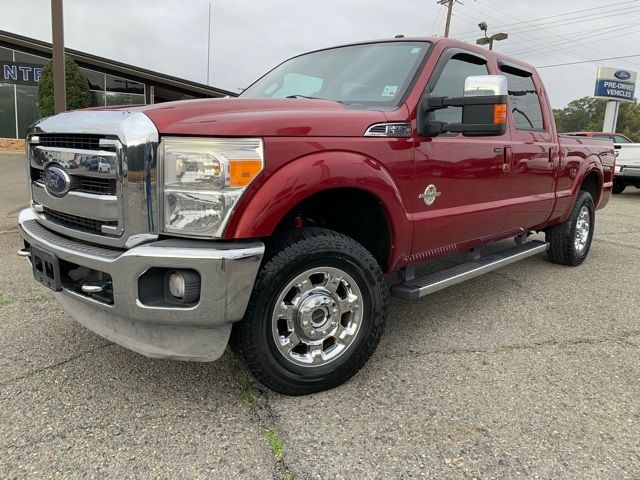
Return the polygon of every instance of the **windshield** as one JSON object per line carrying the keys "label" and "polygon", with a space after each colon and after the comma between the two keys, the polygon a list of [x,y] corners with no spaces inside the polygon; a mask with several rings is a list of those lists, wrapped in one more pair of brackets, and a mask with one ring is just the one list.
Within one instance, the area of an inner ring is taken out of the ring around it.
{"label": "windshield", "polygon": [[242,93],[240,97],[261,98],[286,98],[307,97],[339,101],[346,104],[361,105],[368,107],[393,108],[398,106],[425,56],[429,46],[428,42],[388,42],[382,43],[348,46],[315,52],[292,58],[265,75]]}

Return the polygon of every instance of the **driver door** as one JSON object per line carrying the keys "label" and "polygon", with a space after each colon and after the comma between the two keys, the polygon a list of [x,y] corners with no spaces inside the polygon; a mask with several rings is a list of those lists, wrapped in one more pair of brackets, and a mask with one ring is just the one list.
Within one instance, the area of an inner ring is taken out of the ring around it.
{"label": "driver door", "polygon": [[[418,135],[415,139],[415,162],[414,195],[411,206],[411,213],[414,223],[414,238],[412,257],[416,262],[465,250],[477,244],[499,237],[503,234],[508,214],[509,204],[507,184],[509,180],[505,166],[510,150],[509,132],[498,136],[465,136],[461,134],[444,134],[432,137]],[[464,81],[469,76],[489,74],[486,57],[456,47],[444,51],[426,87],[425,95],[430,96],[462,97],[464,93]],[[461,108],[450,107],[430,113],[434,120],[452,123],[463,121]]]}

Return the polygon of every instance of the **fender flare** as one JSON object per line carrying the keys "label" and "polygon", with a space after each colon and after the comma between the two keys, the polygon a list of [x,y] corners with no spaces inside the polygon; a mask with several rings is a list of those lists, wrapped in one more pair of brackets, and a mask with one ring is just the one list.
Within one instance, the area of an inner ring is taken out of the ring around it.
{"label": "fender flare", "polygon": [[[576,176],[576,179],[574,183],[572,195],[575,198],[588,175],[594,172],[596,173],[599,181],[599,189],[601,190],[604,184],[604,168],[599,158],[598,158],[593,154],[586,158],[581,168]],[[598,203],[599,199],[598,198],[593,201]]]}
{"label": "fender flare", "polygon": [[[558,223],[565,221],[569,216],[574,205],[578,194],[582,185],[589,174],[596,172],[598,176],[600,190],[602,190],[604,182],[604,169],[599,159],[593,154],[588,156],[582,161],[579,169],[575,176],[568,195],[561,192],[557,192],[558,196],[556,201],[557,205],[551,218],[556,218]],[[600,199],[593,199],[597,203]],[[602,198],[602,192],[599,197]]]}
{"label": "fender flare", "polygon": [[400,190],[394,179],[384,166],[372,158],[361,153],[348,151],[335,150],[309,154],[291,161],[254,184],[245,192],[235,210],[226,229],[224,237],[228,239],[269,237],[282,220],[294,207],[304,200],[317,193],[331,189],[350,188],[366,191],[376,197],[380,202],[386,214],[391,237],[391,250],[389,254],[389,269],[401,266],[402,260],[407,258],[412,247],[413,227],[408,216]]}

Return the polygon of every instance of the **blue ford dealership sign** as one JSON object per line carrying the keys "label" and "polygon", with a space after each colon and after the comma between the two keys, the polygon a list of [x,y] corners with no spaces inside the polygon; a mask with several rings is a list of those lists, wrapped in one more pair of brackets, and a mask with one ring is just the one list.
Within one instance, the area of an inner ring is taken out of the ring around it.
{"label": "blue ford dealership sign", "polygon": [[634,101],[635,88],[636,84],[637,73],[625,70],[603,67],[599,67],[598,71],[594,97],[598,98],[630,102]]}

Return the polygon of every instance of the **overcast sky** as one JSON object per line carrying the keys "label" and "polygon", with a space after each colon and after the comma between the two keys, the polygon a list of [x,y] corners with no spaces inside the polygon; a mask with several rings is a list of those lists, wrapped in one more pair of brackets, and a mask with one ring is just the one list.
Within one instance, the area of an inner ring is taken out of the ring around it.
{"label": "overcast sky", "polygon": [[[415,35],[443,35],[446,9],[432,0],[320,0],[213,0],[210,85],[234,91],[246,86],[272,66],[293,55],[318,48],[360,40],[391,37],[396,34]],[[640,54],[640,0],[564,0],[515,1],[511,0],[464,0],[453,9],[452,36],[474,42],[480,34],[476,23],[487,21],[491,33],[504,31],[510,34],[510,39],[496,44],[496,50],[510,54],[538,66],[636,54]],[[65,42],[68,47],[206,84],[208,0],[65,0]],[[563,106],[573,99],[593,94],[596,65],[602,65],[640,71],[640,57],[631,59],[540,69],[555,108]],[[50,0],[0,0],[0,29],[47,41],[51,41]]]}

